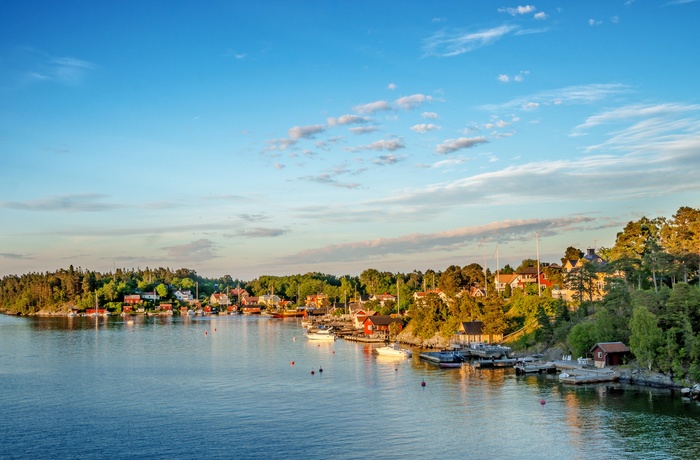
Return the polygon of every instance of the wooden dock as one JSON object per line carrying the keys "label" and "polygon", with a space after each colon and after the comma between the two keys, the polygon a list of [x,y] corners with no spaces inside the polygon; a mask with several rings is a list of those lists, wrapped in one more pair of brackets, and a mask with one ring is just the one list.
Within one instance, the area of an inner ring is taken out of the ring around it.
{"label": "wooden dock", "polygon": [[533,358],[502,358],[500,359],[480,359],[472,361],[472,366],[476,368],[497,368],[514,367],[518,363],[527,362],[531,362]]}
{"label": "wooden dock", "polygon": [[567,384],[590,384],[610,382],[619,380],[620,374],[609,368],[590,368],[571,361],[555,361],[554,363],[560,372],[559,378],[560,382]]}

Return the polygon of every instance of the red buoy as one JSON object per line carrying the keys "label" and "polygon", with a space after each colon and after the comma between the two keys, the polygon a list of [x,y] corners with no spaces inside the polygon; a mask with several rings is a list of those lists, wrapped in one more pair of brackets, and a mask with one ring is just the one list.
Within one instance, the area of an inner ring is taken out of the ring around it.
{"label": "red buoy", "polygon": [[312,370],[311,373],[311,375],[314,375],[315,373],[316,372]]}
{"label": "red buoy", "polygon": [[422,381],[421,384],[422,387],[425,387],[426,386],[426,382],[424,381]]}
{"label": "red buoy", "polygon": [[540,402],[540,403],[543,407],[546,403],[546,402],[543,398]]}
{"label": "red buoy", "polygon": [[294,365],[294,361],[292,361],[289,363],[293,366]]}

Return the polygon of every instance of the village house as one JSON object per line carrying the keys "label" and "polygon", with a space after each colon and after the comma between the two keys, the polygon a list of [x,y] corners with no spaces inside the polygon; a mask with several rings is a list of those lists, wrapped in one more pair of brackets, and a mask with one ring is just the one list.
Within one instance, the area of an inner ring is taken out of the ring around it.
{"label": "village house", "polygon": [[602,343],[597,343],[591,348],[590,352],[593,356],[594,363],[596,368],[603,368],[607,366],[617,365],[621,365],[625,356],[630,353],[629,349],[623,342],[600,342]]}
{"label": "village house", "polygon": [[258,297],[258,303],[263,305],[270,306],[270,307],[279,305],[282,299],[278,296],[273,294],[267,294]]}
{"label": "village house", "polygon": [[138,294],[134,294],[130,295],[124,295],[124,304],[129,305],[135,305],[141,302],[141,296]]}
{"label": "village house", "polygon": [[307,296],[305,304],[307,308],[327,308],[330,304],[327,295],[323,294],[317,294],[315,295],[311,295]]}
{"label": "village house", "polygon": [[455,342],[466,346],[477,343],[497,343],[503,340],[503,334],[488,334],[484,332],[484,323],[481,321],[473,321],[469,322],[463,322],[461,323],[455,336]]}
{"label": "village house", "polygon": [[507,274],[502,274],[500,273],[495,275],[494,279],[496,290],[497,292],[501,293],[505,291],[507,285],[510,285],[511,291],[517,289],[520,281],[520,277],[517,273]]}
{"label": "village house", "polygon": [[374,300],[378,301],[381,306],[384,307],[387,302],[391,302],[395,303],[397,300],[397,296],[391,294],[385,293],[383,294],[376,294],[371,297],[370,300]]}
{"label": "village house", "polygon": [[252,296],[246,296],[241,298],[241,305],[246,306],[258,305],[258,297]]}
{"label": "village house", "polygon": [[209,303],[212,305],[219,306],[226,306],[230,305],[230,301],[228,295],[224,293],[213,293],[210,297]]}
{"label": "village house", "polygon": [[251,295],[243,288],[238,287],[233,289],[229,290],[229,295],[233,297],[240,298],[245,297]]}
{"label": "village house", "polygon": [[396,317],[392,317],[387,315],[376,315],[372,316],[367,316],[364,321],[363,324],[364,335],[368,336],[373,335],[385,336],[388,337],[391,324],[398,323],[398,331],[402,330],[403,323],[401,319]]}
{"label": "village house", "polygon": [[426,297],[431,294],[435,294],[444,302],[448,301],[447,295],[439,289],[433,289],[435,290],[421,291],[415,292],[413,295],[414,302],[423,302]]}
{"label": "village house", "polygon": [[375,316],[379,314],[375,311],[371,310],[357,309],[359,310],[351,311],[351,315],[353,320],[353,326],[357,329],[362,328],[365,320],[368,316]]}
{"label": "village house", "polygon": [[194,299],[194,298],[190,290],[177,290],[174,292],[174,296],[178,301],[183,302],[188,302]]}
{"label": "village house", "polygon": [[153,302],[154,302],[160,299],[160,296],[157,295],[156,292],[144,292],[140,294],[141,299],[144,300],[149,300]]}
{"label": "village house", "polygon": [[[589,295],[591,295],[593,301],[601,300],[606,292],[606,280],[608,275],[603,270],[607,265],[607,261],[597,254],[593,248],[587,248],[586,252],[582,258],[573,260],[567,259],[562,268],[564,279],[574,277],[582,270],[584,264],[589,263],[594,264],[597,273],[595,282]],[[576,291],[564,286],[555,286],[552,290],[552,297],[566,301],[572,301],[576,295]]]}

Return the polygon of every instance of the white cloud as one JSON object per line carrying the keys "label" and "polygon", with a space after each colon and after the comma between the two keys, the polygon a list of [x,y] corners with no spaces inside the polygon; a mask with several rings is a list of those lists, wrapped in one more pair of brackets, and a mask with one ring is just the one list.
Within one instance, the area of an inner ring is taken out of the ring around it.
{"label": "white cloud", "polygon": [[535,11],[537,9],[531,5],[526,5],[524,6],[513,7],[507,8],[503,7],[498,9],[498,12],[504,12],[510,14],[511,16],[522,15],[530,13]]}
{"label": "white cloud", "polygon": [[441,154],[446,154],[451,153],[455,151],[463,149],[470,148],[476,145],[488,142],[486,138],[482,136],[480,137],[467,138],[449,139],[444,141],[436,147],[436,153]]}
{"label": "white cloud", "polygon": [[302,138],[313,138],[317,134],[326,131],[326,126],[322,125],[311,125],[307,126],[297,126],[290,128],[288,132],[289,138],[295,141]]}
{"label": "white cloud", "polygon": [[373,114],[380,111],[389,111],[393,109],[390,103],[386,101],[376,101],[369,103],[365,104],[354,107],[354,109],[357,113],[364,114]]}
{"label": "white cloud", "polygon": [[327,121],[328,125],[332,126],[354,124],[360,124],[368,122],[370,120],[365,117],[350,114],[346,114],[336,118],[328,118]]}
{"label": "white cloud", "polygon": [[547,18],[548,17],[546,13],[542,12],[535,13],[533,17],[538,20],[543,20]]}
{"label": "white cloud", "polygon": [[383,155],[379,157],[372,160],[372,163],[376,165],[381,166],[396,164],[404,159],[404,157],[400,157],[393,154],[386,154],[388,155]]}
{"label": "white cloud", "polygon": [[448,57],[455,56],[472,51],[481,47],[489,45],[519,28],[511,23],[499,26],[474,32],[457,32],[449,34],[442,32],[437,33],[425,40],[423,50],[425,56],[431,56]]}
{"label": "white cloud", "polygon": [[517,74],[513,76],[512,77],[506,74],[501,74],[496,78],[500,81],[504,83],[508,83],[511,81],[517,82],[521,82],[524,80],[524,76],[530,73],[526,69],[525,71],[521,71]]}
{"label": "white cloud", "polygon": [[431,131],[440,129],[439,126],[432,124],[417,124],[413,126],[410,129],[418,133],[425,133]]}
{"label": "white cloud", "polygon": [[397,85],[393,83],[390,83],[387,88],[391,90],[393,90],[397,89]]}
{"label": "white cloud", "polygon": [[588,20],[588,24],[591,26],[596,26],[602,24],[602,21],[591,18],[591,19]]}
{"label": "white cloud", "polygon": [[354,127],[349,129],[352,133],[360,135],[363,134],[367,134],[372,133],[378,131],[379,128],[375,126],[362,126],[360,127]]}
{"label": "white cloud", "polygon": [[352,149],[352,151],[367,150],[390,151],[394,151],[400,149],[405,148],[405,146],[402,139],[392,139],[390,140],[382,140],[376,141],[372,143]]}
{"label": "white cloud", "polygon": [[438,118],[438,114],[434,112],[424,112],[420,115],[424,118],[427,119],[436,119]]}
{"label": "white cloud", "polygon": [[414,94],[414,95],[402,97],[396,100],[395,103],[396,106],[405,110],[411,110],[424,103],[432,101],[434,99],[430,96],[428,96],[421,94]]}

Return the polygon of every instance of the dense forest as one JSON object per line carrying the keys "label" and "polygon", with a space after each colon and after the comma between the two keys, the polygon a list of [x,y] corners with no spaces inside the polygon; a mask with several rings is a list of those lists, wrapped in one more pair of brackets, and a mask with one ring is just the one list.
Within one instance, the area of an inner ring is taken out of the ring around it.
{"label": "dense forest", "polygon": [[[577,356],[585,356],[593,344],[604,341],[622,341],[627,343],[641,366],[671,374],[677,379],[690,378],[700,382],[700,286],[698,282],[700,251],[700,209],[682,207],[670,218],[643,218],[630,222],[618,233],[613,247],[595,249],[606,263],[584,263],[574,271],[561,270],[567,261],[584,260],[584,251],[570,246],[562,252],[561,263],[542,264],[541,269],[555,289],[567,289],[574,294],[568,303],[552,294],[552,288],[542,290],[535,284],[519,289],[496,289],[496,274],[476,263],[464,266],[452,265],[440,271],[393,273],[367,269],[358,276],[340,276],[312,273],[283,276],[262,276],[248,282],[227,275],[217,279],[203,278],[187,268],[117,269],[111,273],[100,273],[73,266],[53,272],[4,276],[0,282],[0,311],[13,314],[31,314],[91,308],[97,302],[115,312],[120,312],[125,294],[154,291],[163,298],[172,300],[173,289],[192,290],[204,304],[211,294],[241,287],[254,296],[273,293],[302,305],[308,295],[325,294],[332,303],[343,304],[355,302],[359,296],[387,293],[398,295],[400,305],[372,303],[368,306],[386,313],[401,311],[415,334],[426,339],[436,334],[450,337],[462,321],[482,320],[490,333],[514,333],[512,346],[525,348],[559,346]],[[504,266],[498,273],[516,273],[538,264],[538,260],[526,259],[517,267]],[[414,292],[432,291],[419,302],[414,300]],[[479,298],[468,293],[479,288],[488,295]]]}

